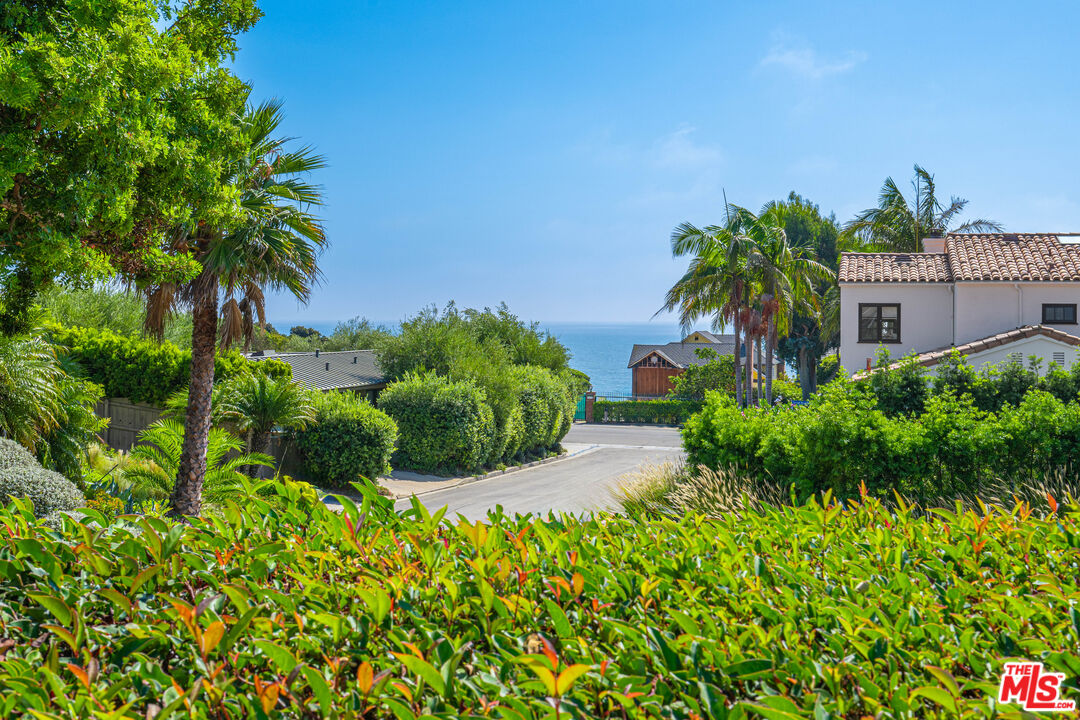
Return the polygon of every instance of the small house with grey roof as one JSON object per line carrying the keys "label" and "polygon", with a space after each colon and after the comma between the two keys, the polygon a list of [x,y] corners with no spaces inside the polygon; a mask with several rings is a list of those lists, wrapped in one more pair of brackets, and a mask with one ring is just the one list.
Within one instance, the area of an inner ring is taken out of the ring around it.
{"label": "small house with grey roof", "polygon": [[894,359],[912,353],[930,371],[955,348],[973,368],[1012,360],[1024,362],[1031,356],[1042,358],[1044,368],[1051,362],[1067,367],[1077,361],[1080,338],[1077,309],[1080,298],[1080,234],[1062,233],[933,233],[923,240],[923,253],[841,253],[839,275],[841,324],[840,363],[850,373],[866,372],[880,347],[887,347]]}
{"label": "small house with grey roof", "polygon": [[[696,329],[680,341],[663,344],[634,344],[628,364],[632,372],[632,392],[635,397],[663,397],[674,388],[673,378],[683,373],[689,367],[707,364],[711,358],[709,353],[699,353],[699,350],[707,350],[718,355],[733,355],[736,343],[734,334],[717,334]],[[778,362],[773,367],[774,377],[781,376],[782,363]],[[744,343],[740,348],[742,358],[746,357],[746,348]]]}
{"label": "small house with grey roof", "polygon": [[374,351],[368,350],[293,352],[278,353],[271,350],[263,350],[246,356],[253,361],[273,359],[288,363],[292,369],[293,380],[321,391],[345,391],[362,394],[373,402],[379,391],[386,387],[387,380],[381,371]]}

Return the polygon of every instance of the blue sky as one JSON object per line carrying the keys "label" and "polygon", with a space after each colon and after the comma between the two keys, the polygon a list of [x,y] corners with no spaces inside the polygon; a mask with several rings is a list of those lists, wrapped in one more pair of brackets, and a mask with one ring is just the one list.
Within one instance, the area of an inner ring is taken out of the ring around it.
{"label": "blue sky", "polygon": [[934,172],[940,192],[969,198],[970,216],[989,216],[1015,231],[1080,231],[1080,52],[1074,43],[1080,5],[1073,3],[819,3],[613,2],[397,2],[263,0],[266,17],[242,40],[235,70],[254,84],[256,96],[286,99],[287,131],[326,154],[331,167],[317,176],[329,200],[324,215],[332,247],[322,258],[325,279],[306,308],[283,296],[270,300],[270,321],[324,323],[359,315],[394,322],[428,304],[493,305],[505,300],[521,317],[545,321],[648,321],[684,265],[669,256],[668,235],[678,222],[709,223],[721,218],[723,189],[730,201],[753,208],[796,189],[842,220],[873,204],[882,181],[889,174],[906,185],[915,162]]}

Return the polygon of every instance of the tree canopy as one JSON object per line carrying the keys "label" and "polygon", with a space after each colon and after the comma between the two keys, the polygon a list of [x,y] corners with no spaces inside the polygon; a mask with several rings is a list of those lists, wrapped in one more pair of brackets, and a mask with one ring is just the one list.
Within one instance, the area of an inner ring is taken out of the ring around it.
{"label": "tree canopy", "polygon": [[246,103],[249,88],[221,65],[237,51],[236,36],[252,27],[261,15],[253,0],[195,0],[178,4],[165,0],[50,0],[7,0],[0,8],[0,312],[0,333],[11,334],[27,327],[27,309],[38,292],[58,278],[75,283],[120,272],[127,278],[182,281],[192,278],[199,268],[187,252],[167,252],[165,241],[169,230],[190,223],[227,224],[241,214],[235,193],[224,180],[224,169],[243,144],[235,119]]}

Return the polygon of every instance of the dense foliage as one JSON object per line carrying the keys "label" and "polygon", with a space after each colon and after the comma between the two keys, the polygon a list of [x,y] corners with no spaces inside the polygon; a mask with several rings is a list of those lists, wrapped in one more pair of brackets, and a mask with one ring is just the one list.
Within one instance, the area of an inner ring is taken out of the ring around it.
{"label": "dense foliage", "polygon": [[666,399],[662,400],[618,401],[596,400],[593,405],[593,421],[601,423],[682,424],[703,407],[703,401],[690,399]]}
{"label": "dense foliage", "polygon": [[365,478],[372,481],[390,471],[390,461],[398,435],[397,425],[388,415],[364,400],[348,393],[330,392],[313,394],[314,418],[294,433],[295,443],[301,457],[305,478],[320,485],[332,487],[348,487],[350,483]]}
{"label": "dense foliage", "polygon": [[[567,367],[568,351],[553,337],[541,332],[537,324],[524,324],[503,305],[495,310],[458,310],[452,303],[440,314],[433,307],[404,322],[399,334],[384,338],[377,350],[382,371],[391,379],[402,379],[413,373],[433,373],[454,383],[464,382],[482,391],[482,401],[490,410],[495,425],[492,441],[483,441],[488,453],[478,459],[480,464],[498,465],[526,455],[541,454],[556,446],[572,425],[575,400],[589,387],[588,376]],[[397,419],[403,439],[416,433],[405,424],[423,420],[419,414],[407,415],[399,407]],[[419,469],[434,469],[434,465],[412,466],[409,453],[401,453],[396,463]],[[471,457],[478,448],[461,448],[457,455]],[[475,442],[470,433],[455,434],[463,442]],[[465,469],[474,469],[476,465],[461,465]],[[445,470],[452,466],[438,466]]]}
{"label": "dense foliage", "polygon": [[35,294],[56,278],[100,277],[119,269],[128,279],[183,280],[198,271],[187,252],[164,252],[162,229],[190,222],[217,222],[241,214],[236,196],[224,185],[222,168],[230,160],[238,138],[234,118],[247,97],[248,88],[225,68],[237,48],[236,37],[253,26],[261,14],[252,0],[227,0],[179,5],[155,0],[97,0],[93,2],[5,0],[0,9],[0,220],[0,333],[11,334],[27,330],[27,312]]}
{"label": "dense foliage", "polygon": [[1006,405],[1019,405],[1027,393],[1033,390],[1043,390],[1065,403],[1080,401],[1080,362],[1068,369],[1053,364],[1043,371],[1040,357],[1031,357],[1027,366],[1017,362],[989,365],[977,371],[967,364],[965,357],[954,351],[939,364],[933,377],[910,356],[893,363],[886,348],[878,352],[874,371],[862,380],[873,392],[882,411],[890,415],[921,413],[932,396],[946,393],[968,397],[976,408],[986,412],[998,412]]}
{"label": "dense foliage", "polygon": [[[53,342],[65,347],[65,352],[91,380],[103,386],[106,396],[127,398],[134,402],[163,405],[171,395],[185,387],[189,381],[191,353],[167,343],[160,344],[145,338],[121,336],[111,332],[84,328],[68,328],[52,326],[49,331]],[[219,354],[215,359],[215,378],[224,381],[243,373],[257,372],[276,378],[291,378],[291,368],[285,363],[271,359],[252,363],[236,351]]]}
{"label": "dense foliage", "polygon": [[250,717],[254,718],[345,717],[657,718],[990,717],[1009,709],[989,704],[1007,659],[1029,658],[1069,677],[1067,694],[1075,696],[1080,625],[1080,506],[1066,505],[1044,520],[1026,508],[922,517],[885,511],[873,499],[847,508],[831,503],[678,521],[603,517],[583,520],[492,517],[488,523],[440,522],[419,508],[402,517],[376,497],[336,514],[297,496],[280,505],[256,497],[183,527],[145,516],[101,530],[70,524],[63,535],[37,528],[16,512],[0,512],[0,609],[7,640],[0,664],[0,716],[37,711],[55,717]]}
{"label": "dense foliage", "polygon": [[397,451],[394,457],[394,466],[416,470],[440,472],[478,469],[489,459],[496,434],[494,415],[487,403],[483,390],[468,382],[455,382],[432,373],[421,375],[408,375],[403,379],[388,386],[380,395],[379,406],[397,425],[399,434]]}
{"label": "dense foliage", "polygon": [[979,484],[992,481],[1021,482],[1055,472],[1076,473],[1075,459],[1080,457],[1080,402],[1065,403],[1041,389],[1024,394],[1018,405],[1004,404],[997,413],[976,408],[969,397],[946,392],[929,396],[920,414],[886,414],[868,385],[839,381],[829,384],[812,397],[808,406],[739,410],[729,398],[711,393],[702,412],[685,423],[683,436],[690,463],[716,469],[735,468],[752,476],[767,475],[786,485],[793,483],[801,499],[830,488],[840,497],[855,497],[862,482],[876,495],[890,496],[893,490],[914,498],[935,498],[978,489]]}
{"label": "dense foliage", "polygon": [[[110,285],[98,285],[93,287],[82,289],[51,288],[39,296],[38,302],[54,324],[71,328],[85,328],[110,331],[121,336],[137,338],[145,335],[146,302],[144,298],[133,292],[128,292]],[[163,329],[163,340],[184,350],[191,348],[192,322],[190,313],[179,312],[171,315],[166,319]]]}
{"label": "dense foliage", "polygon": [[673,398],[703,400],[707,390],[720,391],[734,395],[735,383],[734,356],[730,354],[718,355],[713,349],[699,348],[695,352],[699,359],[708,360],[704,364],[690,365],[681,373],[672,378],[673,390],[669,393]]}
{"label": "dense foliage", "polygon": [[34,513],[39,517],[45,517],[51,513],[76,509],[84,503],[83,495],[73,482],[58,473],[44,468],[22,447],[10,440],[0,437],[0,505],[8,503],[13,499],[25,499],[30,501]]}

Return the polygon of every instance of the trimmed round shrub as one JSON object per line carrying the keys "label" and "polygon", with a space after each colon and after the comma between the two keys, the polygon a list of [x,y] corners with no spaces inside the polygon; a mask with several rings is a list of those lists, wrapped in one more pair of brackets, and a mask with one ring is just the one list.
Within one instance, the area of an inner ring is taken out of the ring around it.
{"label": "trimmed round shrub", "polygon": [[9,440],[0,439],[0,506],[18,498],[27,498],[32,502],[36,516],[40,518],[57,511],[66,511],[81,507],[84,503],[84,496],[74,484],[59,473],[42,468],[33,457],[17,444]]}
{"label": "trimmed round shrub", "polygon": [[349,393],[330,392],[314,394],[315,419],[302,430],[295,431],[294,438],[302,459],[303,470],[308,479],[319,484],[336,487],[347,487],[349,483],[364,478],[372,480],[390,471],[390,461],[398,434],[397,426],[390,417],[367,402]]}
{"label": "trimmed round shrub", "polygon": [[400,435],[394,466],[415,470],[440,472],[479,468],[490,457],[496,433],[493,411],[486,403],[485,393],[470,382],[454,382],[433,374],[421,375],[409,374],[402,380],[388,386],[379,397],[379,407],[397,422]]}
{"label": "trimmed round shrub", "polygon": [[519,401],[522,409],[525,428],[525,436],[521,448],[526,452],[536,452],[555,447],[570,429],[574,412],[574,400],[566,386],[549,369],[533,366],[518,366],[514,370],[520,386]]}

